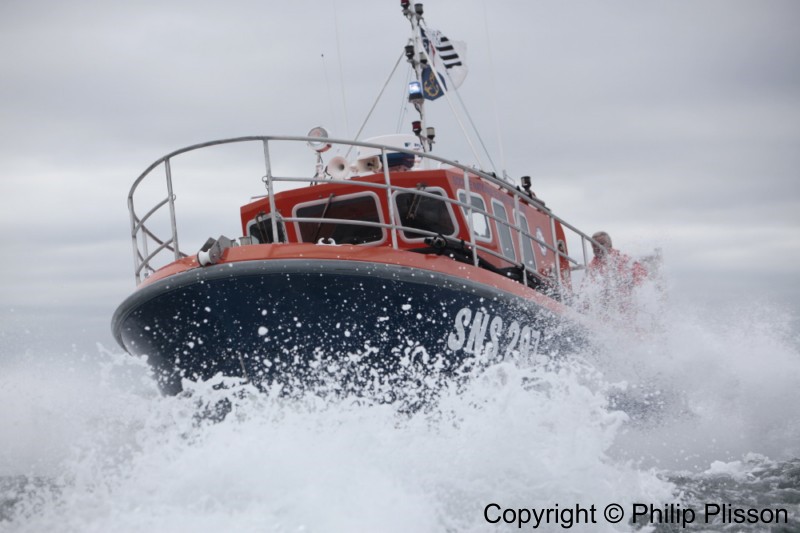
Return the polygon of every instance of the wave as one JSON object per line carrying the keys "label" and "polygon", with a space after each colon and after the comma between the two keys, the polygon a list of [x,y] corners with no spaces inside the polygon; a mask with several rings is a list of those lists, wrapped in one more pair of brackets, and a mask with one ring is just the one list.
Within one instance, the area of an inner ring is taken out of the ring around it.
{"label": "wave", "polygon": [[[0,422],[4,435],[0,461],[0,530],[7,531],[360,531],[496,531],[483,514],[491,503],[501,510],[618,504],[628,509],[635,502],[694,505],[711,480],[739,480],[728,500],[745,501],[755,493],[763,499],[791,502],[791,496],[751,481],[764,472],[790,486],[796,478],[800,428],[794,409],[800,402],[798,383],[800,360],[787,315],[768,306],[708,311],[670,302],[660,291],[645,289],[636,295],[640,321],[632,326],[604,319],[603,327],[593,329],[594,347],[556,364],[500,363],[459,385],[442,385],[435,403],[413,410],[359,396],[306,393],[288,397],[276,387],[263,390],[222,377],[204,383],[186,383],[187,393],[177,397],[160,396],[143,360],[100,347],[92,354],[24,354],[4,361],[0,382]],[[586,525],[588,531],[635,530],[631,523]]]}

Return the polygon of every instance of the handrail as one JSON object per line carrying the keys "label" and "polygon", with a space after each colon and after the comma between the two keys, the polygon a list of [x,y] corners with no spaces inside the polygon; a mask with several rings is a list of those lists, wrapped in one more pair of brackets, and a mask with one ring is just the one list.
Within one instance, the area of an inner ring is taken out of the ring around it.
{"label": "handrail", "polygon": [[[257,142],[262,143],[265,173],[261,178],[266,186],[271,216],[272,233],[278,240],[278,224],[289,222],[314,222],[346,224],[378,227],[387,232],[393,248],[398,248],[398,232],[405,231],[436,238],[436,233],[422,229],[404,226],[398,221],[393,199],[394,194],[406,192],[443,201],[454,209],[461,209],[467,226],[469,242],[464,242],[472,252],[472,262],[477,267],[479,263],[479,253],[496,257],[521,269],[523,283],[527,283],[529,276],[544,281],[543,274],[526,264],[522,241],[528,239],[553,255],[553,281],[558,288],[562,285],[561,262],[563,258],[572,269],[587,264],[586,242],[598,244],[590,237],[554,214],[537,199],[491,174],[432,154],[372,143],[328,138],[325,143],[334,145],[378,149],[383,165],[383,180],[375,181],[279,176],[274,176],[270,143],[298,143],[319,142],[319,137],[285,136],[244,136],[200,143],[176,150],[158,159],[135,179],[128,194],[132,240],[134,253],[134,271],[137,284],[158,268],[153,261],[166,250],[172,252],[173,261],[187,256],[178,245],[178,226],[175,206],[176,196],[173,189],[172,160],[184,154],[211,147],[238,143]],[[276,210],[274,186],[275,182],[306,183],[357,184],[361,187],[384,191],[389,209],[387,222],[373,222],[343,219],[304,217],[284,217]],[[420,158],[438,162],[463,172],[464,188],[467,195],[466,202],[420,189],[392,185],[387,160],[387,152],[410,154]],[[517,261],[477,242],[472,217],[476,213],[495,221],[495,225],[505,224],[516,238],[520,253]],[[476,176],[512,196],[515,212],[505,220],[495,215],[489,206],[484,210],[472,205],[471,182]],[[140,185],[163,164],[166,195],[141,218],[136,214],[134,199]],[[549,218],[552,244],[531,234],[520,218],[520,206],[523,202]],[[559,249],[555,228],[557,223],[580,239],[583,256],[582,262]],[[146,225],[154,214],[166,205],[169,210],[170,237],[160,237]],[[150,242],[157,244],[153,252],[148,251]]]}
{"label": "handrail", "polygon": [[168,240],[163,243],[147,256],[142,258],[142,261],[136,272],[137,276],[143,269],[148,268],[149,261],[152,259],[165,248],[169,248],[169,244],[171,244],[173,240]]}

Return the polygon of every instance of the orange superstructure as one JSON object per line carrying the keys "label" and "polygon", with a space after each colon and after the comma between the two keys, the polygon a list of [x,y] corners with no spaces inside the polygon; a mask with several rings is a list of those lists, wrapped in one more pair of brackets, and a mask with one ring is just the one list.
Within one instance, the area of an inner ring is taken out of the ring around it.
{"label": "orange superstructure", "polygon": [[[310,243],[351,244],[370,248],[391,247],[396,250],[423,251],[430,249],[431,240],[439,236],[452,245],[458,243],[469,249],[474,244],[484,252],[478,252],[482,264],[489,268],[510,272],[524,264],[532,277],[552,278],[556,249],[567,255],[563,226],[557,221],[552,222],[547,212],[540,203],[521,194],[515,197],[507,191],[472,174],[468,174],[469,184],[465,185],[464,172],[453,169],[393,172],[390,176],[392,191],[387,195],[383,173],[355,178],[343,182],[328,183],[277,193],[273,200],[282,221],[278,224],[279,240],[272,237],[269,198],[262,198],[241,207],[242,234],[263,242]],[[470,235],[467,214],[469,209],[468,192],[471,199],[474,235]],[[568,262],[562,258],[562,283],[569,283]],[[373,222],[373,226],[349,226],[344,220]],[[317,218],[333,220],[329,223],[300,220]]]}

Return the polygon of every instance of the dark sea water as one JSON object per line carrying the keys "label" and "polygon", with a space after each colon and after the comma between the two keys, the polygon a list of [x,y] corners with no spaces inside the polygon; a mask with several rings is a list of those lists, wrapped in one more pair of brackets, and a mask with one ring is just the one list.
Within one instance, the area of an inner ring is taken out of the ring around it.
{"label": "dark sea water", "polygon": [[[708,310],[675,303],[646,289],[638,297],[635,321],[604,316],[593,331],[593,347],[555,366],[532,361],[495,365],[458,390],[443,389],[435,406],[412,412],[352,397],[323,398],[313,394],[293,399],[232,382],[222,391],[211,383],[189,384],[185,397],[160,397],[143,361],[102,346],[91,353],[33,353],[23,349],[4,358],[0,382],[0,531],[19,532],[206,532],[467,532],[532,530],[543,531],[800,531],[800,353],[789,315],[767,305]],[[226,417],[208,416],[221,401],[229,406]]]}

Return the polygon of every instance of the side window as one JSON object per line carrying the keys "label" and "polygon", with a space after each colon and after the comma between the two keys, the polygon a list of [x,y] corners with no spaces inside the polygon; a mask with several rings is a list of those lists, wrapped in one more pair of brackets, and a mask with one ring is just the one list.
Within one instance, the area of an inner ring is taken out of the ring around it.
{"label": "side window", "polygon": [[[522,244],[523,260],[526,267],[531,269],[536,270],[535,254],[534,253],[532,239],[524,234],[522,236]],[[519,213],[520,224],[524,233],[531,234],[529,223],[525,215],[521,213]]]}
{"label": "side window", "polygon": [[[485,202],[481,196],[473,193],[471,196],[471,202],[469,202],[473,208],[471,224],[477,240],[491,241],[492,237],[488,218],[485,213],[487,212]],[[468,203],[466,192],[459,189],[458,194],[459,201],[463,203]],[[466,219],[468,215],[466,208],[462,207],[462,211]]]}
{"label": "side window", "polygon": [[377,199],[374,194],[363,194],[361,195],[337,198],[333,196],[326,200],[294,207],[294,216],[300,218],[316,218],[321,220],[310,222],[298,222],[298,231],[302,242],[317,242],[321,239],[327,241],[332,239],[336,244],[362,244],[382,241],[384,237],[384,229],[376,226],[357,224],[349,224],[337,222],[325,222],[324,219],[338,219],[379,224],[381,220]]}
{"label": "side window", "polygon": [[492,200],[492,207],[494,216],[497,217],[496,224],[501,248],[503,256],[512,261],[516,261],[516,256],[511,228],[509,224],[508,214],[503,204],[495,200]]}
{"label": "side window", "polygon": [[[456,232],[456,228],[450,208],[444,200],[409,192],[402,192],[395,195],[395,203],[400,224],[405,227],[419,229],[446,236],[453,236]],[[403,229],[403,237],[407,239],[422,239],[427,235]],[[444,196],[443,192],[436,190],[426,190],[424,191],[442,197]]]}
{"label": "side window", "polygon": [[[273,235],[272,223],[270,215],[259,215],[247,225],[247,234],[255,238],[261,244],[271,243],[275,242]],[[278,242],[286,242],[286,237],[284,225],[279,220],[277,225],[278,231]]]}

